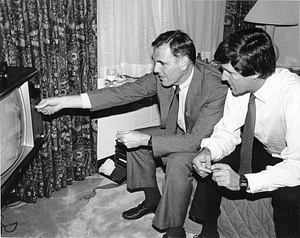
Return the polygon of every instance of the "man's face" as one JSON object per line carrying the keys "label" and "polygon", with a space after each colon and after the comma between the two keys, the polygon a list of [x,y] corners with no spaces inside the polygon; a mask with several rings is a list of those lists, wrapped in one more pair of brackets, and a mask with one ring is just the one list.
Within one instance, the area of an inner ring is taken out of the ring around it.
{"label": "man's face", "polygon": [[159,47],[153,49],[154,71],[154,73],[158,74],[159,77],[163,86],[168,87],[173,85],[177,85],[181,83],[180,79],[183,75],[183,69],[181,66],[181,59],[175,57],[172,53],[170,49],[169,44],[164,44]]}
{"label": "man's face", "polygon": [[230,63],[226,64],[222,64],[223,71],[222,76],[222,80],[227,82],[228,83],[233,95],[236,96],[242,95],[250,91],[253,87],[253,76],[249,76],[245,77],[235,70]]}

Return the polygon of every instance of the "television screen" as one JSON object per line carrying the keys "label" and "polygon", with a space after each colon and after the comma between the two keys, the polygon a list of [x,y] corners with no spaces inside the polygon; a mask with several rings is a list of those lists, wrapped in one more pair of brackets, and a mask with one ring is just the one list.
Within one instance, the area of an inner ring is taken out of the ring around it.
{"label": "television screen", "polygon": [[23,147],[22,146],[23,143],[24,129],[22,126],[22,118],[24,117],[20,95],[18,91],[14,90],[13,92],[1,101],[0,105],[1,117],[0,115],[1,139],[1,149],[0,153],[1,157],[1,175],[3,175],[11,166],[17,162],[17,160],[22,152]]}
{"label": "television screen", "polygon": [[31,106],[30,102],[28,82],[25,83],[11,91],[10,93],[0,100],[0,148],[1,170],[1,193],[5,191],[10,182],[12,174],[18,174],[18,167],[34,147],[33,128],[32,123]]}

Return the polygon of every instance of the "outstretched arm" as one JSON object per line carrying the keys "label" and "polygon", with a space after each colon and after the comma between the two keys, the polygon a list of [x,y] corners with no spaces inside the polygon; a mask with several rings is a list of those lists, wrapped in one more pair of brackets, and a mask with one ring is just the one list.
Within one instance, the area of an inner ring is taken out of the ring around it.
{"label": "outstretched arm", "polygon": [[80,95],[73,95],[71,96],[56,97],[52,97],[45,99],[41,100],[41,101],[36,107],[38,111],[46,115],[50,115],[55,113],[59,111],[64,108],[82,108],[83,104],[82,99]]}

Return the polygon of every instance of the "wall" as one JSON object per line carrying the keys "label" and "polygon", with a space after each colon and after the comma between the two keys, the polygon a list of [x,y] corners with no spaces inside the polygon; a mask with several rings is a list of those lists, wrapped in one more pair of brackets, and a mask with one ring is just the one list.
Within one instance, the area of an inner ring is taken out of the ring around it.
{"label": "wall", "polygon": [[[278,46],[280,53],[277,63],[278,66],[290,67],[291,66],[300,66],[300,29],[299,24],[297,25],[299,26],[283,27],[276,27],[275,31],[274,40],[275,44]],[[299,22],[300,16],[299,18],[300,12],[300,2],[298,1],[292,1],[293,11],[297,19],[298,17],[298,22]]]}

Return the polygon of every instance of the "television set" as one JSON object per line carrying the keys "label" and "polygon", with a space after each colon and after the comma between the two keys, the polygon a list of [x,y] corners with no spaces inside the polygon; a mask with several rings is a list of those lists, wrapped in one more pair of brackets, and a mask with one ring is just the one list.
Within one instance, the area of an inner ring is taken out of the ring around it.
{"label": "television set", "polygon": [[43,140],[43,135],[42,116],[38,113],[34,107],[40,100],[40,91],[35,83],[38,71],[32,68],[8,67],[8,78],[4,80],[1,78],[0,99],[0,148],[1,170],[1,207],[5,201],[3,201],[3,196],[9,194],[11,187],[17,178],[21,175],[23,171],[33,158],[40,147]]}

